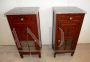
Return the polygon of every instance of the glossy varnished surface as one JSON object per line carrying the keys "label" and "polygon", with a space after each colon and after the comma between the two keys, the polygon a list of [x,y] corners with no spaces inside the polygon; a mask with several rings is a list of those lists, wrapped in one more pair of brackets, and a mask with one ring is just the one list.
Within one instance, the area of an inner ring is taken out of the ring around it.
{"label": "glossy varnished surface", "polygon": [[[64,53],[62,52],[67,53],[73,53],[71,54],[72,56],[74,52],[77,44],[80,32],[82,26],[85,13],[84,11],[76,7],[54,7],[53,10],[53,17],[54,15],[53,24],[53,29],[52,27],[53,31],[53,39],[52,43],[53,43],[52,47],[53,47],[55,53],[54,56],[58,53]],[[61,37],[62,34],[60,30],[61,29],[62,30],[64,34],[63,33],[64,37],[63,36],[64,40],[63,43],[64,41],[63,46],[60,47],[60,46],[62,39],[62,35]]]}
{"label": "glossy varnished surface", "polygon": [[[41,43],[40,44],[41,41],[40,30],[39,15],[39,8],[37,7],[18,7],[16,8],[15,8],[11,10],[6,13],[7,19],[11,29],[12,33],[15,40],[15,42],[17,46],[20,56],[23,58],[23,55],[26,54],[30,55],[31,54],[38,54],[40,58],[41,56],[41,50],[40,52],[41,46],[40,47]],[[32,37],[31,34],[28,33],[27,28],[31,30],[31,32],[35,35]],[[35,46],[31,47],[33,46],[29,46],[29,44],[32,40],[34,43],[33,45]],[[15,34],[14,35],[15,32],[13,33],[13,28],[16,32],[16,33],[17,37],[15,39]],[[22,43],[23,42],[26,46],[26,44],[28,45],[23,48],[23,46],[21,45]],[[21,47],[19,48],[18,49],[18,44],[19,43],[20,43]],[[31,50],[35,49],[34,50],[36,49],[36,51],[30,52]],[[34,37],[36,37],[36,39],[32,38]],[[18,43],[17,40],[17,38],[18,39]],[[29,43],[27,42],[30,41]],[[37,39],[39,40],[36,40]]]}

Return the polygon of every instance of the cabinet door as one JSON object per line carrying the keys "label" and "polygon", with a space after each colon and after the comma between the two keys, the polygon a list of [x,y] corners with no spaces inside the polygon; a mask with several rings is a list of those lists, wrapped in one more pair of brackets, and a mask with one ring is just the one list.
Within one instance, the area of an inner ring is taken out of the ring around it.
{"label": "cabinet door", "polygon": [[[61,49],[70,50],[72,45],[73,45],[72,42],[73,44],[73,39],[76,38],[77,38],[79,31],[78,32],[78,27],[75,25],[73,25],[69,24],[71,25],[64,23],[66,24],[62,24],[58,23],[61,21],[57,21],[59,22],[56,22],[56,41],[55,39],[56,43],[56,47],[57,49]],[[62,39],[62,35],[60,34],[62,34],[60,30],[59,29],[59,28],[62,29],[62,30],[64,34],[64,38],[63,47],[58,47],[60,44],[62,40],[61,37]]]}
{"label": "cabinet door", "polygon": [[[37,19],[36,15],[31,15],[26,17],[28,17],[28,20],[27,27],[30,29],[37,39],[39,39],[38,30]],[[28,34],[28,40],[34,40],[31,35]]]}
{"label": "cabinet door", "polygon": [[26,24],[14,24],[12,28],[12,29],[15,28],[19,41],[27,41],[27,28]]}

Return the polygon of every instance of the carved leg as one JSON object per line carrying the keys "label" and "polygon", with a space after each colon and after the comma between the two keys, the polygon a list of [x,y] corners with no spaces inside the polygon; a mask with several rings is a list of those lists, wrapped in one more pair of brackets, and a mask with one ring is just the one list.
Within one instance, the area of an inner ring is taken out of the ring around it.
{"label": "carved leg", "polygon": [[20,51],[19,53],[21,58],[23,58],[23,55]]}
{"label": "carved leg", "polygon": [[71,56],[73,56],[74,52],[73,53],[72,51]]}

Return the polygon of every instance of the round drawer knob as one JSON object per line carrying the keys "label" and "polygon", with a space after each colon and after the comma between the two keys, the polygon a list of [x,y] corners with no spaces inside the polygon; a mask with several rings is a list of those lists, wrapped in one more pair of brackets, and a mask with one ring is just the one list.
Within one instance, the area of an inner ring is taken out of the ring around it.
{"label": "round drawer knob", "polygon": [[57,41],[60,42],[60,40]]}
{"label": "round drawer knob", "polygon": [[72,20],[74,18],[71,17],[68,19]]}
{"label": "round drawer knob", "polygon": [[20,18],[21,21],[24,21],[24,18]]}

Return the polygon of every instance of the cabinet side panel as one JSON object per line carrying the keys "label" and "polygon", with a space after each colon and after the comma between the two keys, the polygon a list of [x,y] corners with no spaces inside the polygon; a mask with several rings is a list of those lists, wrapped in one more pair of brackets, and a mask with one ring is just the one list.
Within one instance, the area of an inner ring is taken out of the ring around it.
{"label": "cabinet side panel", "polygon": [[52,33],[52,39],[53,47],[55,50],[55,45],[56,41],[55,43],[55,38],[56,26],[56,15],[53,11],[53,24],[52,31],[53,35]]}

